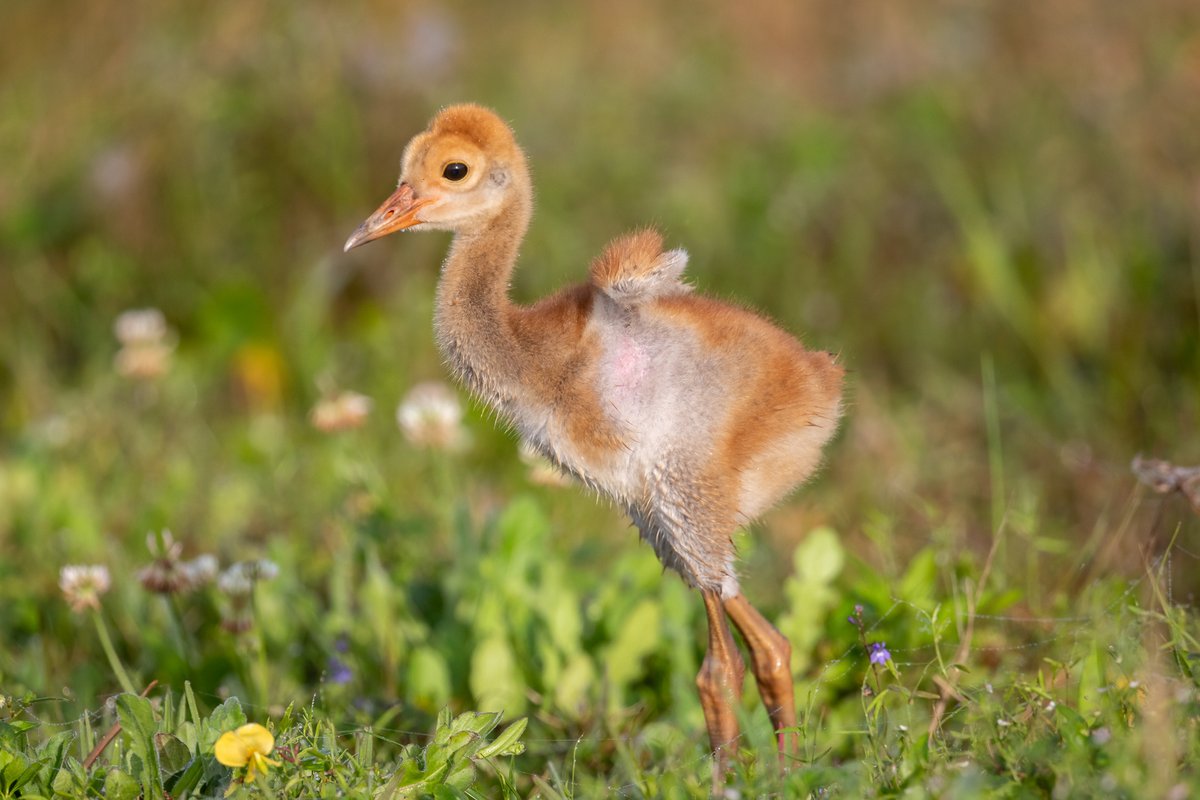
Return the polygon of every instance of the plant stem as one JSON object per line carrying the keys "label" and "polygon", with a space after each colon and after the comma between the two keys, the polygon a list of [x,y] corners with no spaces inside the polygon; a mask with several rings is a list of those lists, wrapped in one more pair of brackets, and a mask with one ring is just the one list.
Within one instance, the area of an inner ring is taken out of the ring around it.
{"label": "plant stem", "polygon": [[182,613],[176,595],[172,593],[163,595],[168,615],[171,619],[179,645],[189,666],[195,666],[196,648],[190,635],[184,625]]}
{"label": "plant stem", "polygon": [[255,648],[255,663],[251,668],[259,705],[264,708],[268,707],[269,689],[269,668],[266,656],[266,639],[264,626],[258,607],[256,598],[253,593],[250,599],[252,617],[254,621],[253,632],[253,640]]}
{"label": "plant stem", "polygon": [[457,528],[456,523],[458,502],[455,484],[454,468],[449,454],[443,451],[437,451],[434,456],[438,496],[437,500],[439,521],[449,541],[454,541]]}
{"label": "plant stem", "polygon": [[136,695],[138,693],[125,670],[121,661],[118,656],[114,647],[106,625],[98,610],[94,610],[92,615],[98,635],[111,667],[116,676],[119,683],[125,692]]}

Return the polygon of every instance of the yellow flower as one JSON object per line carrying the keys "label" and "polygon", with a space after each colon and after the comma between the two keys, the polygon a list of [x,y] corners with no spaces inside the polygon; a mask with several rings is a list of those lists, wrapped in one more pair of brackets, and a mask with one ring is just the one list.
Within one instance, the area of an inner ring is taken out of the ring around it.
{"label": "yellow flower", "polygon": [[270,766],[279,766],[281,762],[266,757],[274,749],[274,736],[264,727],[256,722],[241,726],[234,731],[224,733],[216,742],[214,751],[217,759],[221,764],[235,768],[247,766],[245,781],[250,782],[254,780],[257,771],[266,772]]}

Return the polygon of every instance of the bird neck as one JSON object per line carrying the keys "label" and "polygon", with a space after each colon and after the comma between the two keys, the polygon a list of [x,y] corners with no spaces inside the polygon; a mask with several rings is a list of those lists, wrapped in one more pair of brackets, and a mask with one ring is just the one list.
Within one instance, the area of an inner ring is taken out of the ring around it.
{"label": "bird neck", "polygon": [[516,308],[508,296],[509,283],[531,216],[532,200],[528,193],[523,192],[494,218],[480,228],[456,233],[438,285],[434,324],[438,345],[452,370],[475,392],[494,406],[504,407],[520,385],[522,365],[526,362],[520,356],[520,346],[513,329],[513,318]]}

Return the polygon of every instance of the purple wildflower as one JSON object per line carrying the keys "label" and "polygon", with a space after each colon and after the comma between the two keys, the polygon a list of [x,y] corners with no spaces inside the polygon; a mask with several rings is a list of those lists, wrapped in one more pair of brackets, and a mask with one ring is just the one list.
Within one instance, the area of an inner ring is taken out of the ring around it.
{"label": "purple wildflower", "polygon": [[853,613],[847,617],[848,622],[858,628],[862,631],[864,626],[863,615],[863,606],[857,603],[854,607]]}
{"label": "purple wildflower", "polygon": [[343,685],[349,683],[353,678],[353,673],[349,666],[335,656],[328,659],[328,666],[327,681],[332,684],[337,685]]}
{"label": "purple wildflower", "polygon": [[876,665],[885,665],[892,657],[884,642],[873,642],[868,645],[869,657],[870,663]]}

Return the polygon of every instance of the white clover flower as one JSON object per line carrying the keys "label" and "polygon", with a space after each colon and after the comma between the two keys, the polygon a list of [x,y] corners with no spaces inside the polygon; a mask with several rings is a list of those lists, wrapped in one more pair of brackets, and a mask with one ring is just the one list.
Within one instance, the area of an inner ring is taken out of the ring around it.
{"label": "white clover flower", "polygon": [[219,571],[219,566],[217,558],[210,554],[203,554],[193,559],[180,565],[180,569],[186,580],[189,589],[195,589],[212,583],[216,578]]}
{"label": "white clover flower", "polygon": [[372,407],[371,398],[353,391],[344,391],[332,397],[322,398],[310,412],[310,420],[313,426],[325,433],[354,429],[362,426]]}
{"label": "white clover flower", "polygon": [[268,559],[259,559],[251,562],[246,562],[248,572],[252,580],[257,581],[267,581],[275,579],[278,575],[279,569],[276,563]]}
{"label": "white clover flower", "polygon": [[216,558],[212,556],[202,556],[191,562],[181,561],[183,543],[175,540],[171,531],[164,529],[161,534],[149,533],[145,539],[153,561],[137,573],[138,580],[147,590],[162,594],[176,594],[190,591],[211,581],[217,572]]}
{"label": "white clover flower", "polygon": [[120,314],[114,323],[114,334],[121,344],[127,346],[161,343],[166,338],[168,331],[164,315],[156,308],[147,308],[126,311]]}
{"label": "white clover flower", "polygon": [[466,432],[462,425],[463,411],[455,393],[444,384],[437,382],[425,382],[414,387],[399,405],[396,414],[397,421],[406,438],[415,446],[452,451],[460,450],[465,447],[467,441]]}
{"label": "white clover flower", "polygon": [[106,567],[98,565],[69,565],[61,568],[59,586],[73,611],[81,612],[88,608],[99,610],[99,597],[110,589],[111,585],[110,575]]}
{"label": "white clover flower", "polygon": [[223,611],[222,627],[233,633],[244,633],[253,626],[253,617],[250,599],[256,582],[274,579],[278,574],[279,568],[274,562],[267,559],[238,562],[232,565],[217,578],[218,589],[229,598],[228,608]]}
{"label": "white clover flower", "polygon": [[114,364],[117,372],[124,377],[140,379],[150,379],[159,377],[168,371],[174,344],[170,339],[170,332],[162,312],[156,309],[150,308],[127,311],[119,315],[114,324],[114,334],[122,346],[115,357]]}
{"label": "white clover flower", "polygon": [[146,544],[152,558],[173,561],[178,560],[182,554],[183,544],[175,540],[171,530],[164,528],[159,535],[152,531],[147,533]]}
{"label": "white clover flower", "polygon": [[232,565],[220,575],[217,581],[218,588],[224,593],[233,598],[243,598],[249,595],[257,582],[271,580],[277,577],[279,569],[275,563],[267,559],[238,562]]}
{"label": "white clover flower", "polygon": [[247,574],[242,562],[238,562],[221,573],[217,580],[218,589],[225,594],[235,598],[247,597],[253,589],[253,582]]}

